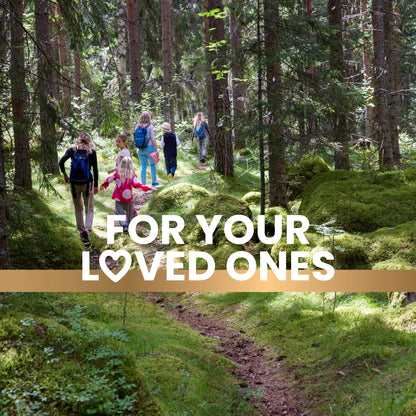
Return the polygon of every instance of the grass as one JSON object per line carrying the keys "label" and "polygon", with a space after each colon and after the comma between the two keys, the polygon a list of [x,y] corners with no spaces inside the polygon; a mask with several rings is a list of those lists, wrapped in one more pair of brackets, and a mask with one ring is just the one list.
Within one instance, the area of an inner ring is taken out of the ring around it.
{"label": "grass", "polygon": [[260,344],[264,345],[272,356],[286,356],[281,364],[286,371],[288,384],[295,384],[310,401],[312,415],[345,415],[388,416],[399,415],[406,405],[416,399],[414,374],[416,358],[416,335],[414,331],[414,318],[416,314],[416,306],[412,304],[404,308],[394,309],[388,308],[387,294],[378,293],[362,294],[341,293],[337,297],[337,309],[332,314],[333,294],[325,294],[325,314],[322,310],[322,294],[312,293],[207,293],[192,296],[192,301],[186,299],[187,295],[181,295],[180,303],[184,304],[197,305],[198,310],[208,313],[215,313],[231,319],[236,329],[242,328]]}
{"label": "grass", "polygon": [[181,324],[147,301],[140,295],[128,294],[126,324],[123,329],[124,294],[45,294],[11,293],[1,295],[0,350],[2,358],[0,362],[0,414],[5,415],[25,414],[42,415],[98,414],[103,415],[129,414],[134,415],[240,415],[255,414],[253,409],[243,400],[238,398],[238,380],[230,374],[231,362],[211,352],[217,341],[205,338]]}

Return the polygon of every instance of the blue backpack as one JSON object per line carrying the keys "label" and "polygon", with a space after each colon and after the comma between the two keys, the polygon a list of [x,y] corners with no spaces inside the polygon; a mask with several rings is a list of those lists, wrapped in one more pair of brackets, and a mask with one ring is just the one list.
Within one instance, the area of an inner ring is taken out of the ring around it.
{"label": "blue backpack", "polygon": [[135,130],[134,135],[134,140],[135,146],[139,149],[144,149],[147,145],[148,140],[147,127],[142,127],[138,126]]}
{"label": "blue backpack", "polygon": [[[196,135],[197,133],[198,138],[201,139],[205,138],[204,129],[204,123],[201,123],[201,124],[198,130],[196,130]],[[194,128],[196,129],[196,127]]]}
{"label": "blue backpack", "polygon": [[74,184],[85,184],[90,182],[91,177],[90,170],[89,155],[87,151],[83,150],[77,150],[74,155],[72,159],[70,175],[70,182]]}

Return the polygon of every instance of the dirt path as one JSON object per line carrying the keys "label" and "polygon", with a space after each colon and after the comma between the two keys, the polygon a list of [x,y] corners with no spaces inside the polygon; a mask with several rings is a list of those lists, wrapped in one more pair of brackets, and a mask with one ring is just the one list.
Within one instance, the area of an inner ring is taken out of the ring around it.
{"label": "dirt path", "polygon": [[180,304],[172,304],[161,294],[151,292],[148,296],[150,300],[161,308],[165,309],[167,313],[182,322],[187,324],[202,335],[219,340],[219,346],[213,351],[230,359],[236,366],[232,372],[241,379],[242,395],[255,405],[263,416],[307,416],[306,405],[293,388],[284,383],[285,373],[280,367],[280,363],[285,357],[272,357],[262,348],[255,345],[254,341],[248,337],[243,329],[236,330],[231,327],[230,323],[221,319],[207,316]]}
{"label": "dirt path", "polygon": [[[171,304],[163,295],[155,293],[149,293],[149,300],[165,310],[169,314],[178,320],[187,324],[202,335],[220,340],[219,346],[213,351],[231,360],[236,366],[231,372],[241,379],[241,394],[259,410],[261,415],[268,416],[308,416],[305,404],[293,388],[284,383],[285,373],[280,367],[280,362],[286,358],[282,356],[274,357],[266,353],[265,349],[255,345],[255,342],[246,335],[244,329],[234,330],[230,323],[225,320],[213,317],[209,317],[188,307],[184,307],[179,304]],[[153,195],[154,191],[135,193],[133,202],[135,211],[139,211],[147,200]],[[151,250],[155,252],[159,249],[156,241]],[[112,268],[117,268],[117,263],[108,266]],[[200,166],[198,170],[206,169],[206,166]],[[95,253],[98,257],[99,253]]]}

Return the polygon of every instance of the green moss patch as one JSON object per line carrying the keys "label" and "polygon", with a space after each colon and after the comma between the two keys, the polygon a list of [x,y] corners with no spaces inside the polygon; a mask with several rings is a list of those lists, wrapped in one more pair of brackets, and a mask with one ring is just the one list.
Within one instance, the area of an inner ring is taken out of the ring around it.
{"label": "green moss patch", "polygon": [[143,213],[147,212],[152,214],[163,213],[175,210],[176,209],[192,209],[194,204],[199,200],[211,196],[211,193],[202,187],[186,183],[180,183],[167,188],[159,192],[152,198],[150,200],[146,209],[142,210]]}
{"label": "green moss patch", "polygon": [[255,204],[259,205],[261,201],[261,193],[256,191],[251,191],[244,195],[241,199],[245,202],[249,204]]}
{"label": "green moss patch", "polygon": [[299,212],[303,215],[307,216],[311,223],[322,224],[332,219],[336,219],[336,225],[348,232],[370,232],[385,227],[393,227],[412,220],[416,217],[416,207],[414,203],[416,196],[416,182],[414,170],[383,173],[370,173],[343,171],[328,172],[314,177],[308,184],[305,189],[301,206]]}
{"label": "green moss patch", "polygon": [[367,245],[367,249],[370,260],[374,263],[373,269],[399,270],[400,269],[411,269],[416,267],[416,221],[410,221],[394,227],[383,228],[366,235],[368,241]]}

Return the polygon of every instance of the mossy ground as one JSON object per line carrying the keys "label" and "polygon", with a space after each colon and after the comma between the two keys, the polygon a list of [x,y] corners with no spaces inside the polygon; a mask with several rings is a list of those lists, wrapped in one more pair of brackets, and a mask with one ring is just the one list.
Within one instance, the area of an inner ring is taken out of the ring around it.
{"label": "mossy ground", "polygon": [[389,308],[387,294],[379,293],[358,294],[346,293],[337,293],[335,313],[333,312],[334,294],[298,293],[202,293],[189,298],[187,294],[170,296],[179,298],[182,305],[190,305],[203,313],[214,313],[232,321],[236,330],[243,328],[258,344],[263,345],[272,357],[281,357],[281,367],[287,371],[287,381],[296,385],[303,395],[309,399],[311,415],[372,416],[386,416],[403,414],[408,415],[403,409],[411,409],[415,399],[414,363],[416,358],[415,303],[403,308]]}
{"label": "mossy ground", "polygon": [[416,170],[412,170],[383,173],[372,173],[345,171],[334,171],[315,176],[306,186],[299,212],[301,214],[307,216],[311,223],[321,224],[333,219],[337,220],[335,225],[349,232],[370,232],[385,227],[393,227],[412,220],[416,217]]}
{"label": "mossy ground", "polygon": [[[251,414],[250,406],[236,395],[238,388],[237,380],[229,374],[233,363],[210,351],[217,341],[204,338],[177,322],[139,295],[128,294],[126,322],[123,329],[124,294],[12,294],[2,294],[0,301],[1,318],[0,323],[0,415],[33,415],[48,414],[60,415],[83,414],[118,415],[141,415],[145,416],[187,414],[210,415]],[[231,413],[236,406],[240,409],[237,413]]]}

